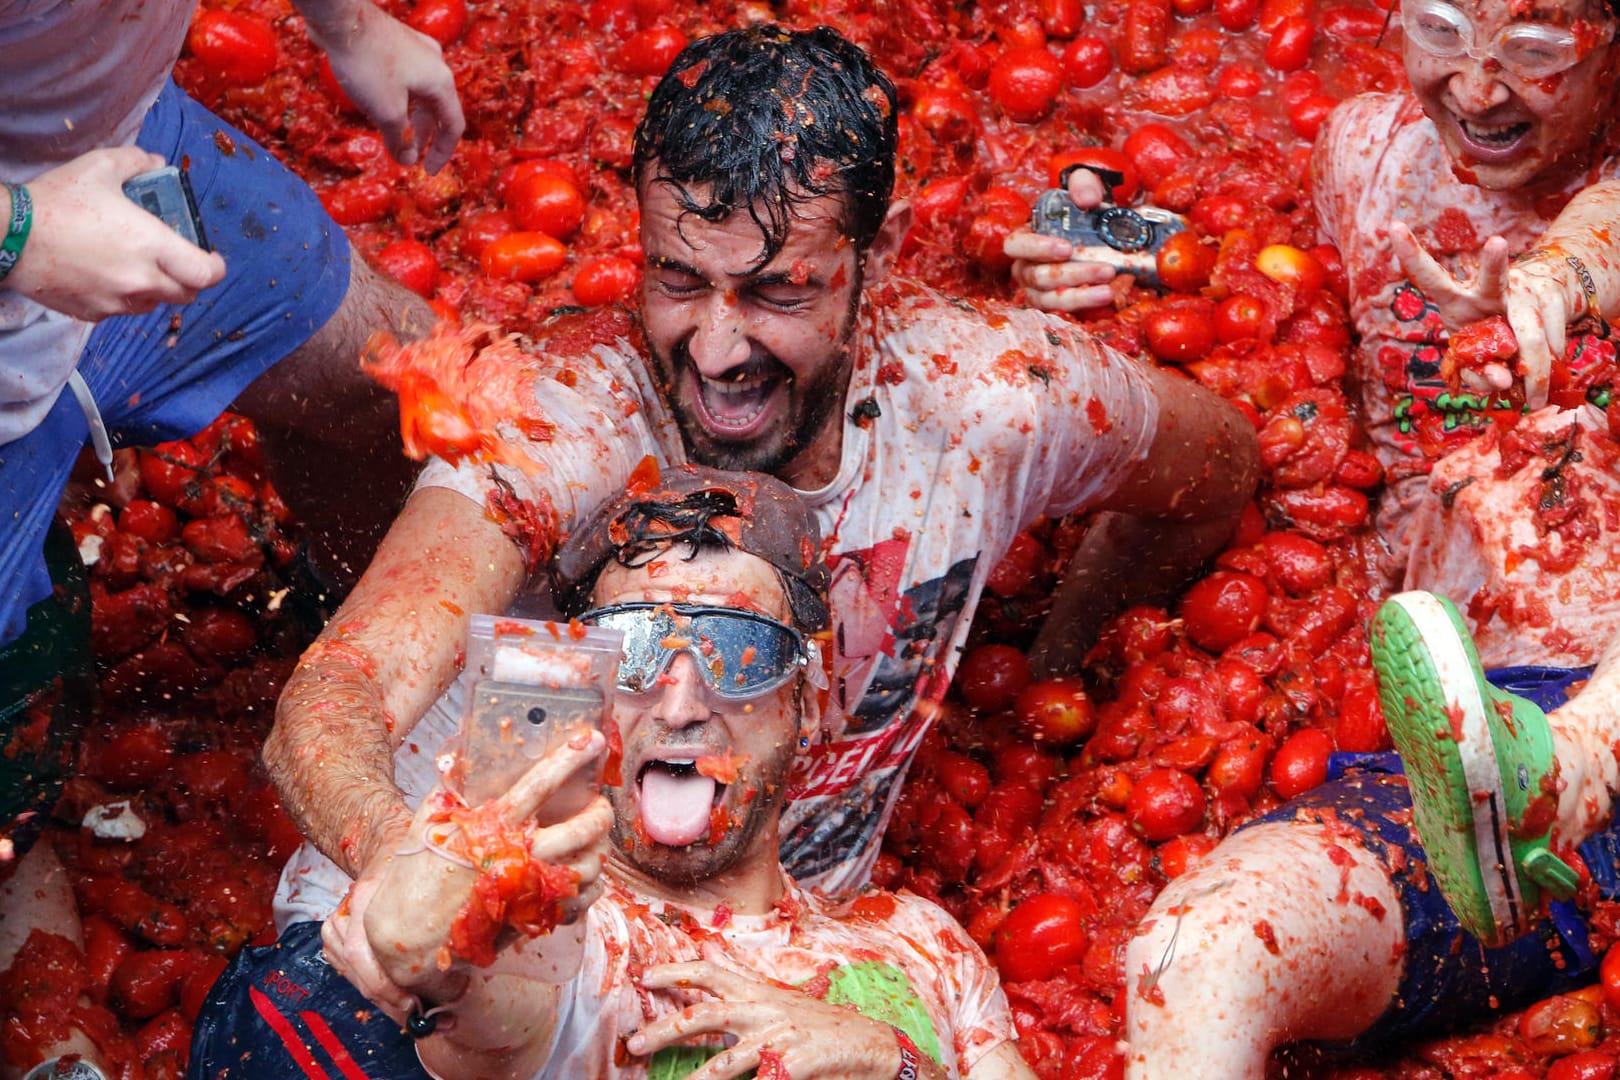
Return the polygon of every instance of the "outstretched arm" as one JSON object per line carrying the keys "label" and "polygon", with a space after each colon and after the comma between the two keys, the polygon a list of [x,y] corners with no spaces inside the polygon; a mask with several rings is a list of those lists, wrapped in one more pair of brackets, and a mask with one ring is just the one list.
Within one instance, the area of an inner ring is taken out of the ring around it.
{"label": "outstretched arm", "polygon": [[305,836],[353,877],[378,855],[392,852],[412,816],[394,782],[392,754],[457,673],[470,613],[505,611],[523,580],[523,564],[517,549],[477,503],[453,491],[429,487],[412,495],[351,595],[303,657],[284,690],[262,755],[287,809]]}
{"label": "outstretched arm", "polygon": [[378,126],[390,154],[407,166],[421,161],[429,172],[437,172],[448,160],[466,126],[453,78],[437,42],[395,20],[368,0],[292,0],[306,20],[311,39],[325,51],[340,85],[353,101]]}
{"label": "outstretched arm", "polygon": [[1073,557],[1053,598],[1053,606],[1032,649],[1031,662],[1043,676],[1074,672],[1107,619],[1132,600],[1167,597],[1182,585],[1228,541],[1259,479],[1258,450],[1254,430],[1235,407],[1181,375],[1153,368],[1159,403],[1159,425],[1150,450],[1102,510]]}
{"label": "outstretched arm", "polygon": [[[90,151],[42,174],[26,185],[32,212],[28,235],[19,258],[0,286],[74,318],[93,322],[113,315],[146,313],[161,304],[189,304],[201,290],[221,282],[226,272],[223,258],[194,246],[123,194],[122,184],[132,177],[167,164],[162,157],[131,146]],[[0,235],[5,232],[15,210],[12,191],[0,183]]]}

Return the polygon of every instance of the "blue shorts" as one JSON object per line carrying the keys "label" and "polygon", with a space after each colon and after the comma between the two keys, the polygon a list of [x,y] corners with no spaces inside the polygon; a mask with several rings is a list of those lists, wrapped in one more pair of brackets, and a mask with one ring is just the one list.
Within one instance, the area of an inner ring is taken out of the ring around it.
{"label": "blue shorts", "polygon": [[[337,309],[349,286],[350,252],[347,240],[309,187],[253,141],[214,116],[169,81],[150,110],[138,135],[138,145],[187,168],[207,237],[227,263],[226,279],[183,308],[165,305],[146,315],[108,318],[93,329],[79,364],[115,446],[140,446],[190,436],[213,420],[254,380],[309,339]],[[72,393],[65,389],[42,423],[25,437],[0,447],[0,521],[7,523],[0,539],[0,646],[23,631],[28,607],[48,596],[52,587],[41,555],[42,542],[72,467],[88,436],[87,422]]]}
{"label": "blue shorts", "polygon": [[[1600,961],[1589,945],[1586,918],[1574,904],[1556,901],[1533,931],[1504,946],[1489,949],[1464,931],[1427,872],[1422,847],[1411,828],[1411,802],[1397,754],[1334,754],[1329,781],[1255,822],[1306,819],[1325,820],[1354,828],[1367,840],[1367,847],[1392,868],[1407,937],[1404,967],[1395,1002],[1374,1025],[1355,1039],[1335,1048],[1354,1052],[1373,1049],[1420,1034],[1431,1036],[1592,982]],[[1489,680],[1550,710],[1565,702],[1569,686],[1588,677],[1591,669],[1511,668],[1488,673]],[[1578,846],[1603,900],[1620,897],[1620,826],[1614,825]]]}

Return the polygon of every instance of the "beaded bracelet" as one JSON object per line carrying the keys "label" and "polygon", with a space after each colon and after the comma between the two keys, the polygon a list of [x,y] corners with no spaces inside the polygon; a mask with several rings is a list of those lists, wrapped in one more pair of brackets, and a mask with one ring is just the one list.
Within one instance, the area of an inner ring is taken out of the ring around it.
{"label": "beaded bracelet", "polygon": [[0,240],[0,281],[4,280],[13,269],[19,259],[30,232],[32,223],[32,200],[25,186],[18,184],[5,184],[11,198],[11,215],[4,238]]}

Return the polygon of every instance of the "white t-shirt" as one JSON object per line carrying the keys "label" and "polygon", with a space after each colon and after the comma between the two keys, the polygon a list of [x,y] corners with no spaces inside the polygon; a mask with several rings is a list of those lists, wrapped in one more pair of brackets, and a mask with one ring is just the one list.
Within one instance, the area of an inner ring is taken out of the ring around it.
{"label": "white t-shirt", "polygon": [[[1452,598],[1472,623],[1481,657],[1488,667],[1522,664],[1578,666],[1594,663],[1609,638],[1620,629],[1620,476],[1604,415],[1590,406],[1561,411],[1550,407],[1520,421],[1521,435],[1536,430],[1537,451],[1527,459],[1509,444],[1505,462],[1499,428],[1483,395],[1450,392],[1438,371],[1448,336],[1435,306],[1402,274],[1389,240],[1388,224],[1404,220],[1427,251],[1463,281],[1475,276],[1485,239],[1502,234],[1512,255],[1531,249],[1568,199],[1525,200],[1521,193],[1490,191],[1458,179],[1438,133],[1412,95],[1370,94],[1347,101],[1333,113],[1316,143],[1313,192],[1322,237],[1340,248],[1350,284],[1351,316],[1360,338],[1356,359],[1365,423],[1391,481],[1378,510],[1378,530],[1389,549],[1388,574],[1392,586],[1436,591]],[[1566,197],[1597,180],[1620,175],[1620,157],[1569,181]],[[1543,480],[1543,469],[1557,465],[1555,481]],[[1563,454],[1565,439],[1578,454]]]}
{"label": "white t-shirt", "polygon": [[705,959],[741,973],[802,987],[819,998],[850,1006],[872,1019],[901,1028],[952,1077],[962,1077],[988,1053],[1015,1038],[1009,1008],[993,967],[959,925],[937,905],[910,894],[873,893],[840,908],[785,881],[787,893],[770,914],[753,916],[689,909],[630,892],[620,883],[606,879],[606,892],[589,911],[581,973],[562,989],[559,1017],[547,1063],[534,1079],[682,1077],[713,1050],[663,1050],[646,1065],[636,1058],[619,1065],[620,1039],[707,996],[696,991],[642,989],[636,976],[649,965]]}
{"label": "white t-shirt", "polygon": [[[130,145],[180,53],[194,5],[190,0],[0,0],[0,181],[22,183],[93,148]],[[40,423],[58,398],[82,351],[92,326],[29,302],[0,284],[0,446],[23,436]]]}
{"label": "white t-shirt", "polygon": [[[832,687],[820,738],[797,759],[783,820],[782,863],[798,882],[837,895],[865,885],[912,754],[940,708],[986,577],[1018,532],[1039,517],[1096,505],[1112,493],[1152,441],[1159,420],[1155,391],[1140,363],[1107,350],[1062,318],[986,302],[956,300],[911,283],[882,285],[867,295],[858,327],[859,355],[842,413],[846,421],[840,470],[830,485],[803,495],[818,517],[830,554],[834,627]],[[548,500],[563,528],[623,489],[633,468],[649,453],[666,464],[685,460],[678,432],[636,349],[627,317],[603,312],[569,329],[566,345],[545,357],[535,392],[551,438],[529,439],[510,426],[500,432],[509,447],[539,463],[534,475],[505,466],[428,464],[418,484],[452,488],[508,517],[520,550],[545,549],[527,523],[552,520],[541,508]],[[280,918],[320,917],[347,887],[347,879],[306,844],[284,873]],[[396,755],[396,779],[403,790],[432,785],[432,755],[456,722],[452,709],[435,709]]]}

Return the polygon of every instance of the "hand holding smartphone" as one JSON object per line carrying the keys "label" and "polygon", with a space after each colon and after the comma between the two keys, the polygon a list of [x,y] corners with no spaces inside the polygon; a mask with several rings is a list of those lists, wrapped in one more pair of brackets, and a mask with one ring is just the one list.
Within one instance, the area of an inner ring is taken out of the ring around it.
{"label": "hand holding smartphone", "polygon": [[[474,615],[470,621],[467,657],[469,684],[462,729],[453,747],[447,783],[473,807],[505,793],[539,758],[583,728],[600,728],[609,718],[623,638],[619,632],[595,627],[579,629],[541,621]],[[602,761],[598,758],[593,769],[579,771],[535,815],[539,824],[555,824],[575,816],[589,804],[601,786]]]}
{"label": "hand holding smartphone", "polygon": [[140,174],[124,182],[123,191],[128,198],[169,225],[179,235],[204,251],[211,251],[187,174],[173,165]]}

